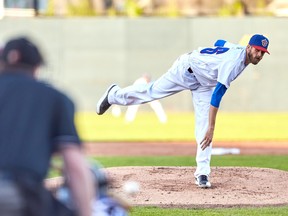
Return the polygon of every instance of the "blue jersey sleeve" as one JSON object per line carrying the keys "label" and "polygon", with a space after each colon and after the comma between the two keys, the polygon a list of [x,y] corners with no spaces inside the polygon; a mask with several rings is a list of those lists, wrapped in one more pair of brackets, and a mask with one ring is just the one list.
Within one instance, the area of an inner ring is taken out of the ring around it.
{"label": "blue jersey sleeve", "polygon": [[234,44],[225,40],[220,39],[218,40],[214,43],[215,48],[216,47],[224,47],[228,48],[237,47],[240,45]]}
{"label": "blue jersey sleeve", "polygon": [[210,104],[215,107],[219,108],[221,100],[227,89],[225,85],[224,85],[219,82],[218,82],[216,86],[212,95],[211,101]]}
{"label": "blue jersey sleeve", "polygon": [[215,48],[216,47],[224,47],[224,46],[227,41],[220,39],[218,40],[214,43]]}

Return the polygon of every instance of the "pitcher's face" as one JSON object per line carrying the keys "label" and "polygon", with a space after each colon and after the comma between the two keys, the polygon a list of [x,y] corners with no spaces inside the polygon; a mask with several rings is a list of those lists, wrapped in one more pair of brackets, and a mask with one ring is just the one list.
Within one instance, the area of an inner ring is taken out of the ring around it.
{"label": "pitcher's face", "polygon": [[259,63],[263,57],[265,53],[266,52],[257,49],[251,46],[248,46],[247,49],[246,63],[248,64],[251,63],[255,65]]}

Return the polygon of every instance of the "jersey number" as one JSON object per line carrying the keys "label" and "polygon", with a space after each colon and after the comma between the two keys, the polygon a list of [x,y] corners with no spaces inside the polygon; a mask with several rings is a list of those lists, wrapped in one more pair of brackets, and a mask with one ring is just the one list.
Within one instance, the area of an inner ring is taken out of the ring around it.
{"label": "jersey number", "polygon": [[216,54],[221,54],[226,52],[230,49],[226,47],[217,47],[215,48],[206,48],[201,50],[200,53],[203,54],[214,54],[218,55]]}

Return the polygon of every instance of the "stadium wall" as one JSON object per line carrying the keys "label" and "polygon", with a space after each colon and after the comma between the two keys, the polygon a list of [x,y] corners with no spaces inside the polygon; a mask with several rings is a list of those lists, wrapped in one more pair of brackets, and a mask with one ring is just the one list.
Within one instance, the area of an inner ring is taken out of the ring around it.
{"label": "stadium wall", "polygon": [[[41,77],[48,80],[68,93],[76,103],[79,111],[94,111],[97,100],[111,83],[116,83],[123,87],[130,84],[144,73],[149,73],[155,79],[162,75],[181,54],[191,51],[199,46],[210,46],[218,39],[225,39],[234,43],[247,43],[249,36],[255,33],[265,34],[270,40],[270,55],[265,55],[263,60],[257,66],[249,65],[245,71],[231,86],[222,100],[221,110],[232,112],[288,112],[288,101],[286,97],[288,75],[287,71],[288,65],[288,45],[287,41],[288,29],[287,19],[283,18],[262,17],[230,18],[202,18],[186,18],[176,19],[154,18],[139,18],[135,19],[121,18],[31,18],[4,19],[0,21],[0,40],[4,43],[9,37],[21,34],[28,35],[38,42],[47,58],[47,65],[41,72]],[[189,111],[193,109],[190,91],[186,91],[161,100],[166,111]]]}

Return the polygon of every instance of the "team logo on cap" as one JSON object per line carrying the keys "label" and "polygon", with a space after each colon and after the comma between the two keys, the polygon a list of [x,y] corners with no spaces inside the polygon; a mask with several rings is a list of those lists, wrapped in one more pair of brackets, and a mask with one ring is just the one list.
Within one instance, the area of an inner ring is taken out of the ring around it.
{"label": "team logo on cap", "polygon": [[262,42],[262,46],[265,47],[267,47],[268,43],[267,39],[264,39],[260,42]]}

